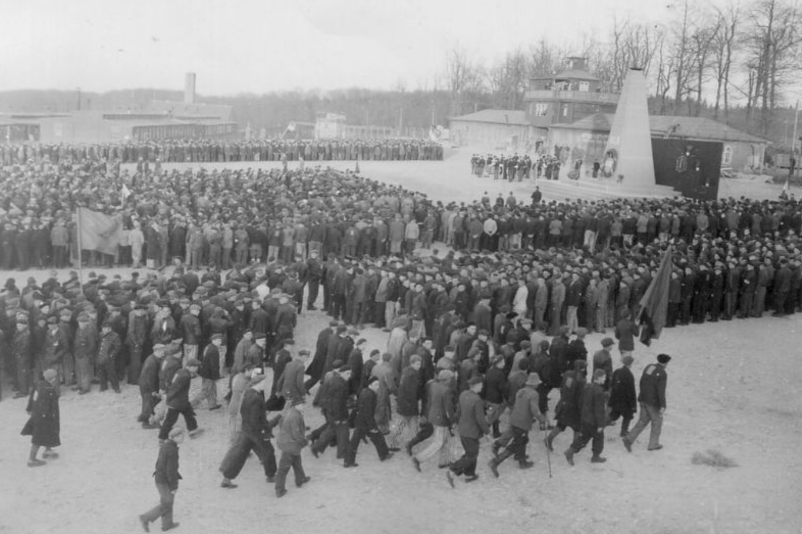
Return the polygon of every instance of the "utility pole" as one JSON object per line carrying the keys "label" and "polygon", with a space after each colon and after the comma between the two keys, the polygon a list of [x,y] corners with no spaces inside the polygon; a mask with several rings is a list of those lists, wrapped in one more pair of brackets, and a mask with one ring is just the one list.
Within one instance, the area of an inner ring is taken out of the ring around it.
{"label": "utility pole", "polygon": [[77,87],[77,111],[80,111],[81,109],[81,88],[79,87]]}
{"label": "utility pole", "polygon": [[799,113],[799,100],[797,100],[795,108],[795,116],[793,129],[792,146],[792,155],[796,154],[797,130],[798,119]]}

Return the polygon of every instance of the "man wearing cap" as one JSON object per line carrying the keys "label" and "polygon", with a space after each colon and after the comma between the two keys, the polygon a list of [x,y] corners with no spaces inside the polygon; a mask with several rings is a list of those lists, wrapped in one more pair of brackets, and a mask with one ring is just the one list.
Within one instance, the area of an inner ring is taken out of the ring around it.
{"label": "man wearing cap", "polygon": [[[116,363],[120,356],[122,344],[118,335],[112,328],[111,322],[105,321],[101,327],[100,344],[97,355],[97,371],[101,392],[106,390],[109,380],[115,393],[120,393],[119,381],[116,371]],[[154,371],[156,378],[156,386],[155,390],[158,395],[158,363]]]}
{"label": "man wearing cap", "polygon": [[44,355],[42,359],[44,368],[52,369],[59,374],[58,383],[64,380],[62,366],[65,355],[69,349],[69,341],[65,331],[61,329],[55,316],[51,316],[47,319],[48,327],[43,348]]}
{"label": "man wearing cap", "polygon": [[[457,411],[458,429],[464,452],[463,456],[449,467],[454,476],[466,475],[465,482],[475,481],[478,477],[475,471],[479,452],[479,439],[489,434],[490,429],[485,416],[484,403],[479,395],[483,385],[482,377],[473,377],[468,383],[469,389],[460,394]],[[448,479],[451,483],[451,474]]]}
{"label": "man wearing cap", "polygon": [[592,439],[592,463],[602,463],[607,460],[601,456],[604,446],[604,428],[607,422],[606,403],[607,397],[602,386],[607,377],[603,370],[599,369],[594,372],[592,384],[585,387],[582,397],[582,406],[580,426],[580,431],[575,437],[573,442],[564,454],[569,464],[574,465],[573,457],[578,452]]}
{"label": "man wearing cap", "polygon": [[310,351],[306,349],[302,349],[297,352],[295,357],[284,367],[283,371],[276,384],[276,393],[286,399],[287,403],[297,399],[305,399],[307,392],[304,382],[305,370],[305,364]]}
{"label": "man wearing cap", "polygon": [[149,331],[148,324],[147,308],[143,303],[135,306],[134,310],[130,314],[128,324],[126,339],[126,344],[128,348],[129,359],[128,370],[128,384],[137,384],[141,372],[142,356],[144,345],[148,338]]}
{"label": "man wearing cap", "polygon": [[640,382],[640,392],[638,399],[640,406],[640,413],[639,420],[630,432],[622,440],[629,453],[634,442],[647,425],[651,422],[651,429],[648,450],[653,451],[660,450],[663,446],[659,443],[660,439],[663,416],[666,408],[666,396],[667,374],[665,369],[671,358],[668,354],[658,354],[657,363],[648,364],[642,374]]}
{"label": "man wearing cap", "polygon": [[194,302],[189,306],[189,310],[182,316],[179,326],[179,330],[183,337],[183,362],[185,367],[189,359],[196,359],[198,354],[198,349],[202,333],[199,317],[200,313],[200,304]]}
{"label": "man wearing cap", "polygon": [[[421,430],[406,446],[407,453],[412,457],[413,464],[420,472],[420,463],[430,458],[439,452],[440,456],[438,465],[443,468],[447,467],[451,463],[450,448],[451,433],[450,428],[454,421],[454,392],[451,386],[454,381],[454,373],[450,370],[443,369],[438,372],[437,377],[431,380],[425,385],[426,393],[426,401],[424,407],[426,424],[421,424]],[[431,435],[432,439],[426,447],[413,455],[412,451],[414,446],[429,438]],[[427,433],[425,428],[429,429]]]}
{"label": "man wearing cap", "polygon": [[422,358],[417,354],[413,354],[410,359],[410,363],[402,370],[397,393],[397,411],[400,419],[390,433],[387,440],[391,450],[396,451],[401,450],[397,443],[398,438],[403,437],[406,430],[410,429],[413,436],[418,433],[421,395],[423,391],[420,371],[422,364]]}
{"label": "man wearing cap", "polygon": [[[165,345],[156,343],[153,347],[153,353],[144,361],[139,380],[139,385],[142,402],[142,408],[138,420],[142,425],[142,429],[149,429],[158,428],[158,425],[151,425],[150,419],[154,412],[154,408],[159,401],[159,374],[161,363],[165,353]],[[116,335],[107,323],[103,327],[103,338],[98,360],[101,388],[102,392],[106,387],[106,375],[112,370],[109,376],[112,380],[112,387],[117,386],[114,391],[119,391],[115,375],[113,371],[113,362],[110,358],[105,364],[100,361],[107,329],[115,336]],[[119,345],[119,337],[116,341]]]}
{"label": "man wearing cap", "polygon": [[42,447],[46,447],[42,458],[57,458],[58,454],[51,449],[60,445],[60,428],[58,372],[50,367],[44,371],[43,376],[29,402],[28,411],[31,416],[22,431],[21,435],[30,435],[32,444],[27,465],[32,468],[45,465],[44,461],[37,459],[38,450]]}
{"label": "man wearing cap", "polygon": [[181,476],[179,472],[179,455],[178,444],[182,443],[184,438],[184,429],[172,429],[160,447],[158,457],[153,475],[160,498],[160,503],[150,510],[139,516],[140,523],[145,532],[149,532],[149,524],[161,517],[162,531],[167,531],[178,527],[179,523],[173,521],[173,504]]}
{"label": "man wearing cap", "polygon": [[202,391],[200,396],[197,400],[198,404],[205,399],[208,403],[209,410],[212,411],[220,408],[221,406],[217,401],[217,388],[216,381],[221,378],[219,366],[220,356],[220,348],[223,342],[223,338],[222,334],[217,333],[212,335],[210,344],[205,347],[203,357],[199,371],[202,381]]}
{"label": "man wearing cap", "polygon": [[167,408],[167,412],[159,433],[159,440],[166,440],[178,417],[180,413],[183,416],[191,438],[200,433],[193,409],[189,399],[189,392],[191,381],[196,375],[201,364],[197,359],[191,359],[186,362],[186,367],[177,371],[168,387],[165,400]]}
{"label": "man wearing cap", "polygon": [[615,338],[619,340],[619,350],[622,357],[629,355],[632,356],[634,349],[634,339],[639,335],[639,328],[631,319],[631,315],[629,310],[624,310],[621,315],[621,318],[615,326]]}
{"label": "man wearing cap", "polygon": [[302,463],[301,450],[309,444],[305,436],[305,425],[303,415],[305,406],[303,398],[294,398],[292,402],[284,411],[282,415],[277,442],[281,455],[276,476],[275,489],[277,498],[283,497],[287,492],[285,484],[288,473],[291,467],[294,474],[296,487],[301,487],[312,479],[305,474]]}
{"label": "man wearing cap", "polygon": [[344,463],[344,467],[357,467],[355,460],[359,444],[366,437],[370,439],[376,449],[380,462],[388,459],[393,455],[389,451],[385,440],[378,427],[375,417],[377,402],[377,394],[379,387],[379,381],[377,377],[370,377],[366,387],[361,390],[357,402],[355,421],[355,430],[349,444]]}
{"label": "man wearing cap", "polygon": [[33,342],[30,329],[28,325],[29,319],[28,314],[18,314],[16,318],[16,328],[13,335],[12,345],[12,349],[16,374],[16,379],[15,383],[17,388],[14,398],[28,397],[29,392],[29,385],[31,382],[31,376],[33,361]]}
{"label": "man wearing cap", "polygon": [[93,369],[98,347],[98,334],[94,326],[90,325],[90,317],[84,313],[78,316],[78,328],[75,333],[73,344],[73,353],[75,360],[75,366],[77,381],[77,385],[75,389],[79,390],[81,395],[89,393],[91,386],[91,382],[93,373]]}
{"label": "man wearing cap", "polygon": [[580,360],[576,360],[572,370],[566,371],[563,375],[560,391],[560,399],[555,409],[556,419],[556,425],[545,439],[546,447],[553,452],[553,440],[568,427],[574,431],[574,440],[580,431],[582,396],[586,383],[586,374],[587,362]]}
{"label": "man wearing cap", "polygon": [[315,457],[325,450],[332,440],[336,437],[337,451],[337,459],[344,459],[348,448],[349,433],[348,424],[349,415],[347,406],[349,394],[348,382],[351,374],[351,369],[346,364],[335,370],[325,388],[325,395],[320,404],[324,408],[327,425],[325,429],[312,446],[311,451]]}
{"label": "man wearing cap", "polygon": [[605,392],[610,389],[610,383],[613,372],[613,366],[611,353],[612,347],[615,343],[611,338],[606,337],[601,341],[602,348],[593,355],[593,373],[598,369],[604,370],[606,378],[604,385]]}
{"label": "man wearing cap", "polygon": [[520,469],[526,469],[531,467],[535,464],[527,459],[526,448],[529,441],[529,431],[531,430],[533,421],[538,420],[542,426],[546,424],[546,418],[538,409],[539,395],[536,389],[540,382],[538,375],[533,373],[528,376],[525,386],[517,391],[510,418],[510,423],[512,431],[512,442],[507,446],[506,450],[497,457],[490,461],[490,468],[494,476],[498,477],[498,466],[509,457],[514,455],[515,460],[519,463]]}
{"label": "man wearing cap", "polygon": [[629,426],[634,414],[637,410],[637,402],[634,377],[631,371],[631,366],[633,362],[632,356],[625,356],[622,360],[623,365],[612,373],[610,396],[608,403],[610,409],[609,418],[609,424],[614,424],[620,416],[622,419],[622,424],[620,433],[620,437],[624,437],[628,434]]}
{"label": "man wearing cap", "polygon": [[234,445],[230,448],[219,468],[223,476],[221,487],[228,488],[237,487],[231,481],[238,476],[251,450],[253,450],[262,464],[267,483],[274,483],[277,469],[274,449],[270,440],[272,436],[272,429],[279,421],[281,417],[277,417],[270,421],[267,420],[264,392],[266,382],[262,373],[254,375],[251,379],[250,386],[243,394],[240,411],[242,418],[241,432]]}

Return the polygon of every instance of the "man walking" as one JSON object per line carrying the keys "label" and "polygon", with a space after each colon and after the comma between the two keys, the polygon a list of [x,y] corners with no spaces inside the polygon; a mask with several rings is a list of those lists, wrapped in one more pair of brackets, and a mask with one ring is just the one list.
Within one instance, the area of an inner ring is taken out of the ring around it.
{"label": "man walking", "polygon": [[633,429],[622,439],[627,451],[631,452],[633,443],[650,422],[651,428],[648,450],[653,451],[659,450],[664,447],[659,443],[663,417],[666,407],[666,398],[665,394],[667,382],[666,366],[672,358],[666,354],[658,354],[657,363],[647,365],[643,372],[640,382],[640,394],[638,398],[640,405],[640,413],[639,420]]}
{"label": "man walking", "polygon": [[162,531],[167,531],[178,527],[179,523],[173,521],[173,504],[181,476],[179,472],[179,459],[178,444],[184,441],[184,429],[177,428],[171,430],[168,437],[160,447],[159,454],[153,475],[160,498],[160,503],[150,510],[139,516],[140,523],[145,532],[149,532],[149,524],[161,517]]}
{"label": "man walking", "polygon": [[183,415],[191,438],[199,433],[197,422],[195,418],[195,413],[189,400],[189,392],[191,381],[196,375],[201,363],[195,359],[189,359],[186,368],[177,370],[168,388],[165,401],[167,408],[167,412],[159,433],[159,440],[166,440],[180,413]]}
{"label": "man walking", "polygon": [[484,402],[479,395],[483,386],[483,379],[477,376],[470,379],[468,383],[468,389],[460,394],[458,406],[458,428],[462,445],[464,449],[464,453],[462,457],[451,465],[450,469],[447,473],[449,484],[453,487],[453,476],[465,475],[465,482],[473,482],[479,478],[475,471],[479,452],[479,442],[480,438],[489,434],[490,430],[484,411]]}
{"label": "man walking", "polygon": [[570,465],[574,466],[573,456],[592,440],[592,454],[591,463],[602,463],[607,460],[601,456],[604,446],[604,428],[606,424],[606,395],[603,388],[606,377],[604,370],[598,369],[593,373],[593,383],[586,387],[583,394],[580,430],[573,442],[565,452],[566,459]]}
{"label": "man walking", "polygon": [[304,402],[303,397],[294,397],[292,401],[292,405],[286,409],[282,417],[277,445],[281,452],[275,484],[276,498],[282,498],[287,492],[286,487],[286,477],[292,467],[296,486],[300,488],[304,484],[310,481],[311,477],[306,476],[302,465],[301,450],[309,443],[305,436],[305,425],[303,416]]}

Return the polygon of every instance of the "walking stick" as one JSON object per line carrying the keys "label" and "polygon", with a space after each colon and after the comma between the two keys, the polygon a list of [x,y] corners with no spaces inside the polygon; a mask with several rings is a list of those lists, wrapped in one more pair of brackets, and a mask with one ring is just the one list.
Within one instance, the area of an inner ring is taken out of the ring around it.
{"label": "walking stick", "polygon": [[[552,476],[552,471],[550,457],[550,450],[544,439],[544,445],[546,449],[547,453],[547,460],[549,473],[549,477],[551,480]],[[545,435],[547,438],[548,426],[547,424],[544,428],[544,437]]]}

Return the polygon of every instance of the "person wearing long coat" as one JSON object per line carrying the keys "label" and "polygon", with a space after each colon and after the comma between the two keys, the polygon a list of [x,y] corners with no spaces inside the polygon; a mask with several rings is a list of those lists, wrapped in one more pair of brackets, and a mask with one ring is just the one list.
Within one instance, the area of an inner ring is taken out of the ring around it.
{"label": "person wearing long coat", "polygon": [[58,454],[51,449],[60,445],[60,426],[58,373],[53,369],[48,369],[43,373],[44,379],[40,381],[29,402],[28,410],[31,416],[23,429],[22,435],[31,435],[31,445],[28,467],[44,466],[46,462],[37,458],[38,452],[41,447],[46,447],[42,458],[57,458]]}

